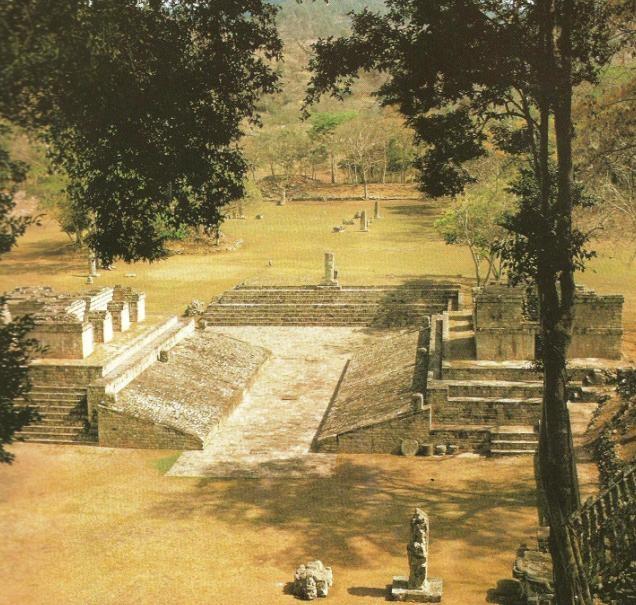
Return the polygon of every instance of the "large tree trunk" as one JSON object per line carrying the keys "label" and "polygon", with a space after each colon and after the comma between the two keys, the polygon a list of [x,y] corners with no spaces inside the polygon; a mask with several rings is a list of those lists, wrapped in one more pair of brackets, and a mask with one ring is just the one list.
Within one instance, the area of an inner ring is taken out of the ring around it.
{"label": "large tree trunk", "polygon": [[[541,0],[542,39],[544,51],[543,97],[540,101],[540,175],[542,187],[542,214],[547,218],[552,217],[556,225],[555,243],[539,254],[537,284],[539,298],[542,345],[541,355],[544,373],[544,393],[539,448],[540,481],[550,528],[550,548],[553,562],[556,598],[558,605],[591,605],[590,591],[585,576],[577,562],[565,524],[567,519],[580,505],[576,467],[567,403],[568,399],[566,358],[572,330],[575,289],[572,253],[572,194],[571,41],[572,0],[553,4],[552,0]],[[550,105],[554,110],[557,145],[558,180],[557,198],[554,208],[550,208],[550,186],[548,136]],[[553,37],[555,17],[560,28],[558,44],[560,57],[557,65]]]}

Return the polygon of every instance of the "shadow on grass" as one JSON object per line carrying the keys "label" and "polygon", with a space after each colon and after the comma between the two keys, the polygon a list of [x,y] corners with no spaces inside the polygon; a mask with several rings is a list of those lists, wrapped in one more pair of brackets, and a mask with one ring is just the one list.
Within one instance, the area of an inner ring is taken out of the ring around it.
{"label": "shadow on grass", "polygon": [[516,523],[503,524],[499,509],[504,508],[513,516],[525,514],[536,503],[532,480],[518,476],[497,481],[478,477],[461,481],[457,487],[444,487],[432,477],[426,478],[432,466],[415,464],[388,471],[367,464],[346,460],[340,463],[333,475],[300,479],[200,480],[190,491],[172,496],[149,510],[148,515],[166,520],[204,515],[234,525],[249,527],[255,532],[275,528],[294,532],[294,541],[269,554],[268,560],[278,559],[279,563],[315,557],[335,565],[362,567],[369,561],[354,545],[354,541],[362,539],[374,548],[389,552],[396,556],[403,554],[408,532],[408,519],[415,505],[422,506],[434,521],[434,535],[445,540],[460,541],[481,557],[500,550],[507,537],[511,541],[519,534]]}
{"label": "shadow on grass", "polygon": [[385,597],[385,600],[390,600],[388,596],[392,585],[387,585],[383,588],[365,587],[352,587],[348,588],[348,593],[354,596],[365,597],[379,597],[377,598]]}

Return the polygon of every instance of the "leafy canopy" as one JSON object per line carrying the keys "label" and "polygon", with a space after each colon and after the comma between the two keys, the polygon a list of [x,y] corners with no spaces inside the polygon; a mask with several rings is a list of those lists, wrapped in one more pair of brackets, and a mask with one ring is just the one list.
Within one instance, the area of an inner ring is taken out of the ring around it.
{"label": "leafy canopy", "polygon": [[67,192],[74,207],[91,216],[94,224],[90,244],[106,261],[118,255],[128,261],[139,259],[155,260],[165,255],[166,231],[186,225],[212,227],[220,221],[222,206],[243,194],[246,165],[236,146],[244,121],[256,120],[255,103],[261,94],[277,90],[277,77],[272,63],[280,57],[281,43],[275,27],[276,8],[263,0],[217,0],[213,2],[141,0],[9,0],[0,4],[0,115],[45,136],[54,164],[69,176]]}

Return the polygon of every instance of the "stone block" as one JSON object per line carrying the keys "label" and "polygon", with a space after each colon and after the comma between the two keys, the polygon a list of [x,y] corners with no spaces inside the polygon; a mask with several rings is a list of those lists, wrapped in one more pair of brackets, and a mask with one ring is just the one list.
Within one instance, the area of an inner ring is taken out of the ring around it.
{"label": "stone block", "polygon": [[113,330],[123,332],[128,330],[130,326],[129,306],[128,302],[122,301],[111,301],[107,306],[108,310],[112,316]]}
{"label": "stone block", "polygon": [[391,601],[430,603],[439,603],[442,601],[443,589],[443,581],[440,579],[432,578],[427,581],[425,588],[409,588],[409,578],[405,576],[394,576],[392,585],[389,597]]}
{"label": "stone block", "polygon": [[44,358],[67,359],[83,359],[89,356],[94,350],[94,336],[92,323],[76,321],[74,317],[62,316],[49,318],[36,319],[35,328],[31,331],[30,336],[36,339],[45,349],[39,356]]}
{"label": "stone block", "polygon": [[113,322],[111,313],[107,310],[101,311],[92,311],[88,313],[88,321],[92,324],[94,331],[94,341],[97,343],[107,343],[113,339]]}

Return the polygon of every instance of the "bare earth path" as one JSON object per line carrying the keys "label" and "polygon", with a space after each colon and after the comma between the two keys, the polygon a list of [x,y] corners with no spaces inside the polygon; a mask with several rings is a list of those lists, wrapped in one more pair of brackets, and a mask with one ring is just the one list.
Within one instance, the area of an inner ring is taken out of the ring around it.
{"label": "bare earth path", "polygon": [[347,328],[245,327],[225,327],[215,331],[267,348],[273,355],[261,370],[247,396],[227,420],[220,432],[212,436],[203,451],[184,452],[169,472],[170,476],[211,477],[252,477],[326,475],[333,473],[336,456],[309,453],[310,446],[352,348],[370,338],[364,330]]}

